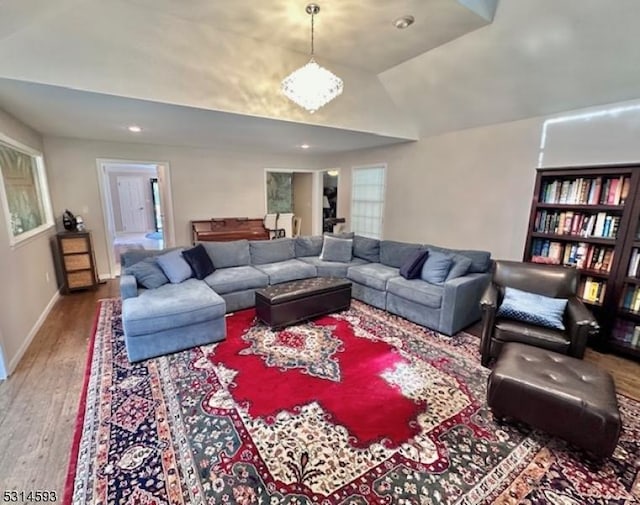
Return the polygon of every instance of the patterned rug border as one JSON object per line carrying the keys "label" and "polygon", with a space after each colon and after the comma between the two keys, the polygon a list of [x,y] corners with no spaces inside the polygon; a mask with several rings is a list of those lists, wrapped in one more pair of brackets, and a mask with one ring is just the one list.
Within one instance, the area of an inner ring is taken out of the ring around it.
{"label": "patterned rug border", "polygon": [[[97,354],[98,334],[101,328],[101,323],[105,315],[111,308],[110,304],[117,303],[120,299],[112,297],[98,300],[93,322],[91,333],[88,339],[82,388],[78,404],[78,408],[70,450],[70,455],[63,492],[62,505],[71,505],[74,499],[75,487],[79,463],[83,453],[82,440],[89,407],[87,402],[90,398],[89,392]],[[457,335],[462,335],[466,341],[459,348],[466,355],[472,354],[469,339],[479,339],[475,334],[460,330]],[[440,344],[444,344],[443,348],[453,351],[459,345],[440,339],[445,336],[427,328],[421,328],[437,338]],[[636,488],[640,483],[640,474],[638,474],[630,490],[632,502],[638,499],[640,488]],[[628,394],[616,391],[618,398],[622,397],[627,401],[633,403],[640,403],[640,400]],[[483,492],[484,499],[496,500],[499,496],[488,495]],[[504,494],[513,491],[510,487],[500,493],[500,499],[505,499]],[[373,311],[386,312],[364,304],[362,305]],[[491,371],[480,366],[478,358],[478,370],[485,370],[487,374]],[[402,318],[387,313],[390,317],[403,321],[407,321]],[[533,463],[533,459],[529,465],[518,470],[528,472],[528,467]],[[476,488],[482,487],[482,482],[478,482]],[[508,457],[516,457],[514,453]],[[472,494],[468,494],[466,498],[470,498]],[[541,453],[536,456],[537,460]]]}
{"label": "patterned rug border", "polygon": [[73,497],[74,486],[81,440],[85,418],[89,383],[92,370],[92,365],[95,349],[95,343],[97,331],[103,308],[104,302],[115,300],[115,297],[98,301],[91,332],[87,345],[87,352],[83,377],[83,384],[79,401],[77,414],[75,423],[69,460],[63,492],[62,505],[70,505]]}

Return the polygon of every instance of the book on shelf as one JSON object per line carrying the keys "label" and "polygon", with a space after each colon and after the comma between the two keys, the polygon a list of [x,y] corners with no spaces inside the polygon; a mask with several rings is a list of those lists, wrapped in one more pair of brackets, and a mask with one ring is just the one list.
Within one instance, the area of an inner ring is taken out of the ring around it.
{"label": "book on shelf", "polygon": [[623,345],[633,347],[638,347],[640,344],[640,326],[631,321],[619,318],[616,321],[612,330],[612,339],[617,342]]}
{"label": "book on shelf", "polygon": [[637,248],[633,248],[629,264],[627,275],[629,277],[637,277],[638,273],[638,268],[640,264],[640,250]]}
{"label": "book on shelf", "polygon": [[631,311],[635,312],[639,312],[640,310],[640,290],[636,287],[634,291],[634,295],[630,309]]}
{"label": "book on shelf", "polygon": [[593,185],[593,191],[590,195],[589,201],[588,203],[593,205],[598,204],[600,200],[600,196],[602,188],[602,177],[599,176],[594,180]]}
{"label": "book on shelf", "polygon": [[619,189],[620,182],[619,179],[613,178],[609,179],[610,183],[606,202],[604,202],[608,205],[615,205],[616,199],[617,194],[617,201],[619,201],[620,194],[621,190],[621,185]]}
{"label": "book on shelf", "polygon": [[587,278],[582,281],[580,290],[579,291],[579,296],[584,300],[594,303],[602,303],[606,289],[606,285],[604,281],[595,279],[589,275]]}
{"label": "book on shelf", "polygon": [[605,248],[604,253],[601,270],[606,272],[610,272],[613,261],[615,251],[611,248]]}
{"label": "book on shelf", "polygon": [[619,204],[623,205],[625,204],[629,194],[630,186],[630,177],[624,177],[624,179],[621,192]]}
{"label": "book on shelf", "polygon": [[598,237],[603,237],[605,221],[607,216],[608,215],[604,212],[599,212],[598,214],[597,212],[596,220],[593,233],[593,236]]}
{"label": "book on shelf", "polygon": [[605,216],[602,237],[606,237],[605,238],[610,236],[610,231],[612,219],[612,216],[608,215]]}

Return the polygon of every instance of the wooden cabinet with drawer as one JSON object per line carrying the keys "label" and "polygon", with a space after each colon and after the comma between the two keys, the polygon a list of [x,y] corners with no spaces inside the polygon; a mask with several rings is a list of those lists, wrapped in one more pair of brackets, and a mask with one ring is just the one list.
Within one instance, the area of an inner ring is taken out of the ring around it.
{"label": "wooden cabinet with drawer", "polygon": [[63,277],[63,292],[68,293],[74,290],[81,289],[94,288],[98,285],[93,248],[90,232],[64,232],[57,235],[58,245],[62,265]]}

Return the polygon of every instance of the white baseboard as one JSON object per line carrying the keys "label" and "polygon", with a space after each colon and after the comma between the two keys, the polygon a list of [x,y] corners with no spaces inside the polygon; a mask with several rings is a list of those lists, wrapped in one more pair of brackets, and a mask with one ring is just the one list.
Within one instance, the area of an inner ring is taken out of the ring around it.
{"label": "white baseboard", "polygon": [[56,291],[55,293],[34,325],[30,331],[16,354],[9,363],[8,370],[8,375],[11,375],[26,352],[33,339],[49,314],[51,310],[60,297],[60,291]]}

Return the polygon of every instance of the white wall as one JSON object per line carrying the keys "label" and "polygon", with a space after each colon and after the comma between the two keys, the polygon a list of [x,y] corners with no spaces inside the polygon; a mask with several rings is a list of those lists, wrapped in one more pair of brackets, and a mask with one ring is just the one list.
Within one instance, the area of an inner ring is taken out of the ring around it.
{"label": "white wall", "polygon": [[483,249],[491,251],[494,258],[520,260],[523,252],[544,124],[547,120],[544,166],[588,165],[640,161],[640,144],[637,133],[640,122],[640,101],[606,105],[550,116],[464,130],[424,139],[414,143],[360,151],[324,158],[325,166],[342,166],[338,206],[348,210],[350,199],[350,169],[354,166],[382,163],[388,164],[383,238],[419,242],[449,247]]}
{"label": "white wall", "polygon": [[264,168],[309,169],[318,164],[309,155],[281,156],[259,153],[239,152],[138,144],[115,143],[51,137],[45,137],[44,141],[50,173],[52,195],[55,215],[61,214],[65,208],[81,212],[88,229],[92,230],[99,275],[108,275],[107,243],[97,177],[96,158],[148,161],[167,161],[170,166],[171,181],[177,245],[186,245],[190,243],[189,220],[231,216],[262,217],[265,213]]}
{"label": "white wall", "polygon": [[[10,374],[27,348],[42,320],[42,315],[46,313],[57,296],[54,265],[51,244],[55,230],[49,230],[13,247],[9,246],[9,237],[4,212],[0,206],[0,277],[2,284],[0,295],[0,343],[5,362],[4,367],[5,371]],[[0,132],[21,143],[42,152],[43,148],[41,136],[0,109]],[[45,166],[48,161],[45,154]]]}

